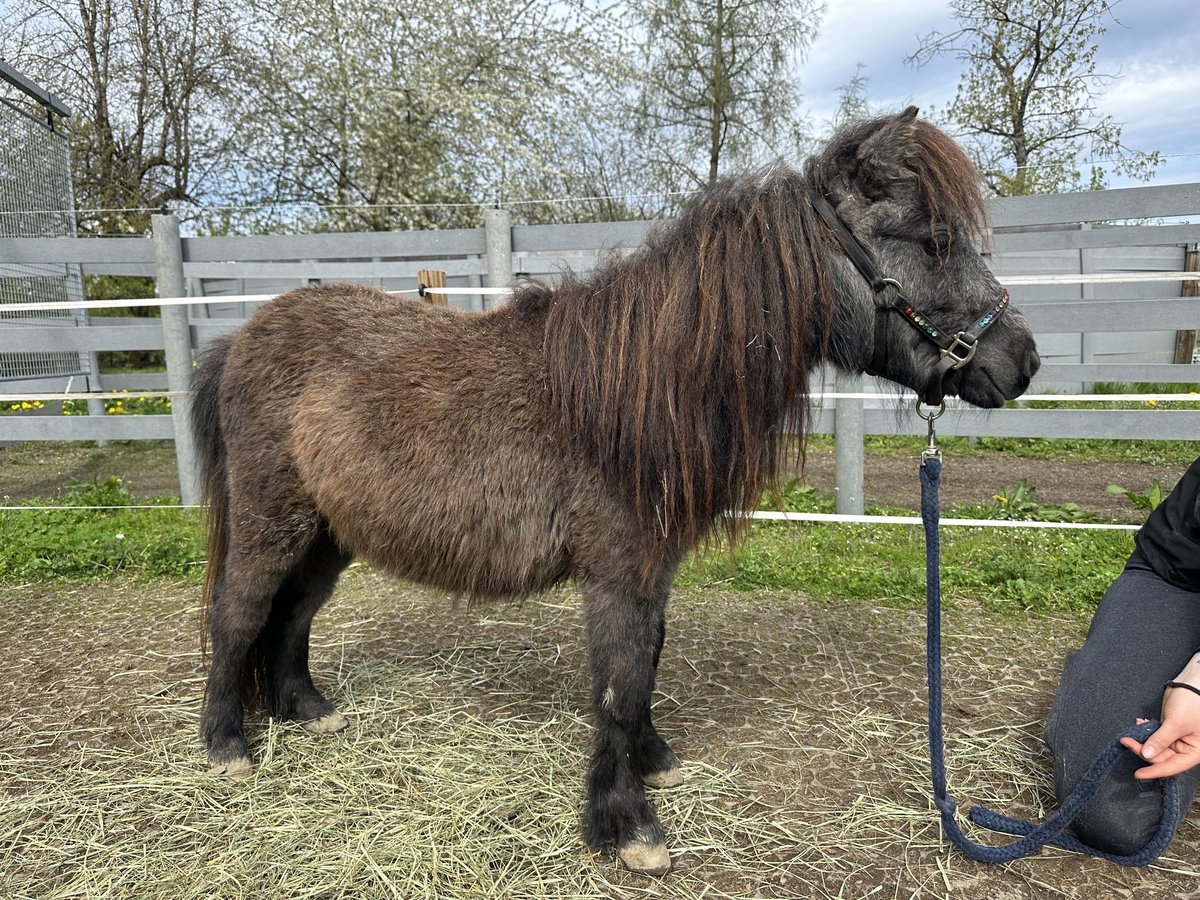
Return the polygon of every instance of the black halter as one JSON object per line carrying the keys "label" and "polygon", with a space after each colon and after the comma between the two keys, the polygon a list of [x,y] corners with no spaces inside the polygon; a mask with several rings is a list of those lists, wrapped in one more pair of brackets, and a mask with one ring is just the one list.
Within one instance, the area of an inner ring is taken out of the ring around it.
{"label": "black halter", "polygon": [[940,348],[938,363],[926,386],[921,399],[930,407],[942,404],[944,394],[942,384],[949,372],[964,367],[972,360],[978,348],[978,341],[985,330],[997,321],[1009,306],[1009,293],[1004,289],[998,302],[984,315],[968,328],[953,335],[938,327],[905,297],[901,286],[895,279],[883,277],[870,250],[849,230],[833,208],[823,197],[813,195],[813,207],[838,239],[849,258],[876,294],[876,317],[871,361],[866,370],[869,374],[882,376],[885,370],[886,358],[886,316],[891,310],[900,313],[903,319]]}

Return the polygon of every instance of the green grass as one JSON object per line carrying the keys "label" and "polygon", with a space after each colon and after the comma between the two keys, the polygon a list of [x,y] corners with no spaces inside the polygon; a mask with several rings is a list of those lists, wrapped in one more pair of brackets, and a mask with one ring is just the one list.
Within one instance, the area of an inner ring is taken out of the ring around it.
{"label": "green grass", "polygon": [[[974,439],[940,435],[937,442],[945,454],[957,457],[983,457],[996,454],[1003,454],[1017,458],[1049,458],[1069,461],[1114,462],[1128,461],[1173,468],[1186,468],[1196,458],[1198,443],[1194,441],[1017,438],[1009,437],[983,437]],[[884,456],[912,457],[925,447],[925,438],[901,436],[868,436],[865,442],[866,453]]]}
{"label": "green grass", "polygon": [[[202,517],[197,510],[151,509],[77,510],[31,509],[0,512],[0,581],[89,580],[122,574],[138,577],[162,576],[191,579],[202,578],[204,561]],[[62,496],[51,500],[28,501],[24,506],[124,506],[142,504],[169,506],[178,504],[178,498],[164,498],[148,501],[134,499],[118,478],[76,484]]]}
{"label": "green grass", "polygon": [[[795,590],[819,601],[853,599],[904,607],[921,607],[925,598],[924,531],[917,525],[757,523],[748,538],[731,553],[726,545],[695,553],[685,563],[676,582],[681,587],[723,586],[736,591]],[[992,528],[944,526],[941,535],[943,600],[949,606],[974,604],[999,612],[1091,610],[1123,567],[1133,545],[1131,532]],[[1003,493],[1006,500],[943,511],[943,517],[1087,521],[1072,505],[1041,505],[1035,501],[1033,491],[1025,488],[1023,503],[1014,504],[1021,487]],[[793,481],[764,503],[770,508],[801,512],[832,512],[834,500]],[[912,510],[868,505],[867,514],[913,516]]]}
{"label": "green grass", "polygon": [[[860,599],[878,603],[917,607],[924,601],[924,537],[916,526],[760,523],[733,552],[721,545],[690,556],[677,579],[681,588],[722,585],[737,591],[798,591],[818,600]],[[132,509],[0,511],[0,581],[19,582],[41,580],[94,581],[121,575],[137,578],[167,577],[198,581],[204,570],[203,518],[197,511]],[[1050,611],[1091,609],[1119,572],[1133,545],[1129,532],[1003,530],[947,527],[943,529],[943,594],[948,605],[977,604],[994,611]],[[77,485],[55,501],[30,501],[30,504],[125,506],[136,502],[117,478]],[[776,494],[770,505],[795,511],[830,511],[834,502],[805,485],[791,481]],[[999,505],[965,509],[972,517],[1005,515]],[[177,498],[162,498],[156,505],[177,504]],[[908,512],[873,508],[872,512]]]}
{"label": "green grass", "polygon": [[[731,554],[727,548],[716,548],[688,559],[676,583],[684,587],[721,585],[733,590],[796,590],[816,600],[856,599],[897,606],[918,607],[924,603],[924,538],[917,526],[793,524],[757,523],[749,539]],[[942,592],[948,606],[977,604],[989,610],[1007,612],[1085,610],[1093,608],[1122,567],[1133,547],[1130,532],[1073,532],[946,527],[942,534]]]}

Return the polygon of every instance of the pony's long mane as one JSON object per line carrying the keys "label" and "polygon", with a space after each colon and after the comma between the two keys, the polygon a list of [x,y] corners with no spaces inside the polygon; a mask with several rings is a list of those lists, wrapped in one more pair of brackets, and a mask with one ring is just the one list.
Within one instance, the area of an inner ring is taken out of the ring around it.
{"label": "pony's long mane", "polygon": [[[652,233],[645,245],[631,255],[602,263],[583,280],[569,278],[550,295],[545,340],[551,396],[565,438],[597,462],[608,479],[630,491],[641,521],[665,542],[688,547],[704,538],[715,521],[728,510],[752,508],[781,467],[785,420],[800,434],[806,424],[808,370],[822,358],[831,323],[832,286],[806,184],[797,172],[778,166],[753,176],[726,180],[688,205],[674,222]],[[744,523],[737,517],[723,518],[732,537]]]}

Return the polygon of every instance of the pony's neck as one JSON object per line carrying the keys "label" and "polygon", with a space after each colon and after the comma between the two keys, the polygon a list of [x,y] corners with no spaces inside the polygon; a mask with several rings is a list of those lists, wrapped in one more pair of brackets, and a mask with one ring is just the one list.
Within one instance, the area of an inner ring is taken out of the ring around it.
{"label": "pony's neck", "polygon": [[798,174],[779,167],[764,174],[726,181],[688,205],[676,221],[653,233],[642,248],[629,256],[600,264],[585,281],[566,281],[551,297],[544,339],[551,392],[564,434],[598,463],[607,477],[629,488],[645,524],[693,542],[726,510],[753,505],[778,469],[781,455],[780,428],[788,418],[803,426],[808,371],[823,358],[829,339],[831,293],[824,251],[806,189]]}

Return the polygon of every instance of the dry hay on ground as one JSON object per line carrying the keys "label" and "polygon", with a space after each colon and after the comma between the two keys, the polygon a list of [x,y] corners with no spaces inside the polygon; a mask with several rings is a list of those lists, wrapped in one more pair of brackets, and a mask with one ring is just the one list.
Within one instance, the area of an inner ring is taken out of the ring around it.
{"label": "dry hay on ground", "polygon": [[[1025,898],[1192,897],[1200,890],[1199,832],[1187,821],[1168,856],[1148,870],[1129,870],[1055,851],[998,869],[971,862],[943,844],[927,787],[921,622],[918,614],[854,604],[819,605],[795,596],[693,592],[674,601],[656,711],[661,730],[685,761],[683,787],[654,793],[677,868],[662,880],[632,875],[583,849],[577,827],[589,730],[576,595],[569,591],[511,606],[475,608],[396,584],[356,567],[316,625],[315,675],[353,722],[341,736],[313,736],[292,725],[250,719],[257,769],[249,781],[229,782],[207,778],[196,732],[202,683],[195,587],[160,583],[0,587],[3,728],[0,732],[0,853],[6,872],[0,894],[23,897],[258,898],[887,897]],[[1049,800],[1048,763],[1037,735],[1063,655],[1082,636],[1082,619],[1011,620],[956,612],[948,620],[948,758],[955,795],[1025,815],[1044,816]]]}

